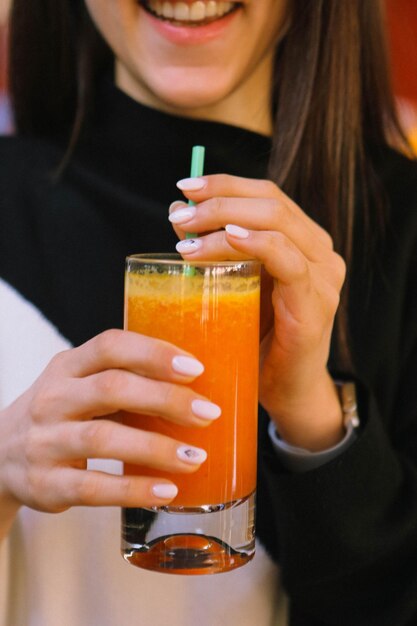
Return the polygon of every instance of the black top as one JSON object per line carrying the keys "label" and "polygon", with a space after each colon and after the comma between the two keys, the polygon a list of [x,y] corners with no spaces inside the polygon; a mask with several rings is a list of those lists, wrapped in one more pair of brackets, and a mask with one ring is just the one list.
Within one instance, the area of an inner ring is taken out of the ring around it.
{"label": "black top", "polygon": [[[352,333],[351,348],[357,371],[362,428],[356,442],[337,458],[317,469],[294,475],[282,468],[274,453],[267,434],[267,417],[261,410],[258,503],[258,535],[271,555],[281,564],[284,585],[291,598],[291,625],[399,626],[417,623],[417,165],[388,148],[374,149],[374,162],[389,200],[385,235],[377,243],[377,255],[369,258],[366,273],[363,264],[369,246],[357,235],[350,295],[349,321]],[[63,156],[64,144],[33,138],[2,138],[0,142],[0,275],[38,308],[74,346],[107,328],[122,326],[124,256],[131,253],[174,250],[176,237],[167,219],[168,204],[181,196],[174,183],[188,174],[191,146],[199,143],[207,146],[206,174],[224,172],[251,177],[265,177],[271,140],[252,132],[214,122],[188,120],[154,111],[138,104],[112,86],[101,91],[97,116],[85,133],[65,173],[56,181],[53,175]],[[337,358],[332,354],[332,367],[337,369]]]}

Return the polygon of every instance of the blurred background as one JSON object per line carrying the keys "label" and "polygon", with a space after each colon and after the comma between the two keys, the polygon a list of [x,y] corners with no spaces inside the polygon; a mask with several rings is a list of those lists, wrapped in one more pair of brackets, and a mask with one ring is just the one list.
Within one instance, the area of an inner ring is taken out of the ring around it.
{"label": "blurred background", "polygon": [[2,134],[10,132],[12,128],[11,116],[8,104],[7,93],[7,82],[6,78],[7,74],[7,19],[11,0],[0,0],[0,134]]}
{"label": "blurred background", "polygon": [[[417,155],[417,0],[382,0],[386,5],[387,21],[394,87],[400,113],[404,127]],[[7,21],[11,0],[0,0],[0,133],[3,134],[12,132],[12,117],[7,95]]]}
{"label": "blurred background", "polygon": [[417,0],[384,0],[386,5],[388,32],[394,88],[402,121],[415,152],[417,155]]}

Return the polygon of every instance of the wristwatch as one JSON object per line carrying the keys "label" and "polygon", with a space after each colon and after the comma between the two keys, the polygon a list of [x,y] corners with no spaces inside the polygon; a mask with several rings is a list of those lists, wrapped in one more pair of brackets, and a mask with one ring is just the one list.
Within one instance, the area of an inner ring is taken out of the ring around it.
{"label": "wristwatch", "polygon": [[356,393],[356,387],[354,382],[348,381],[341,381],[337,380],[334,381],[339,397],[340,403],[342,408],[344,424],[347,431],[349,431],[360,426],[360,419],[359,421]]}

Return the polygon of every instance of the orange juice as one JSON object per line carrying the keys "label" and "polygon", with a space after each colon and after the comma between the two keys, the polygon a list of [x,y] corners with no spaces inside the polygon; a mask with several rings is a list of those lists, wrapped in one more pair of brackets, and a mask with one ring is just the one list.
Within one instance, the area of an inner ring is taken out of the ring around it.
{"label": "orange juice", "polygon": [[179,488],[178,496],[170,504],[175,507],[199,507],[210,504],[229,503],[242,499],[254,492],[256,485],[257,412],[259,329],[259,277],[257,273],[246,276],[232,276],[226,270],[201,273],[193,269],[189,272],[137,274],[131,271],[126,274],[125,328],[143,334],[168,341],[189,352],[204,364],[205,372],[190,385],[194,390],[222,408],[222,416],[205,428],[180,426],[158,417],[133,414],[126,415],[125,423],[146,430],[165,434],[182,442],[206,449],[208,460],[192,475],[174,474],[126,464],[124,473],[160,476],[171,479]]}

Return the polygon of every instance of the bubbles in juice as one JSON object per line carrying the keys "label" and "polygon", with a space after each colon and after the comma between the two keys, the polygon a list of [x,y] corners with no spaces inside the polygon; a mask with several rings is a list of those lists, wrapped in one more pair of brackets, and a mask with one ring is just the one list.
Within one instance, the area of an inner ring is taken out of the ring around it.
{"label": "bubbles in juice", "polygon": [[126,415],[125,423],[143,429],[162,433],[189,444],[204,448],[208,454],[208,459],[194,475],[173,474],[131,465],[125,465],[125,473],[163,476],[172,479],[180,489],[178,495],[171,505],[188,507],[230,502],[246,497],[255,490],[256,479],[258,358],[259,344],[259,277],[168,274],[139,275],[130,272],[126,277],[126,310],[125,328],[134,331],[168,341],[189,352],[204,364],[205,372],[189,386],[222,408],[222,416],[206,428],[181,427],[158,417],[132,414]]}

